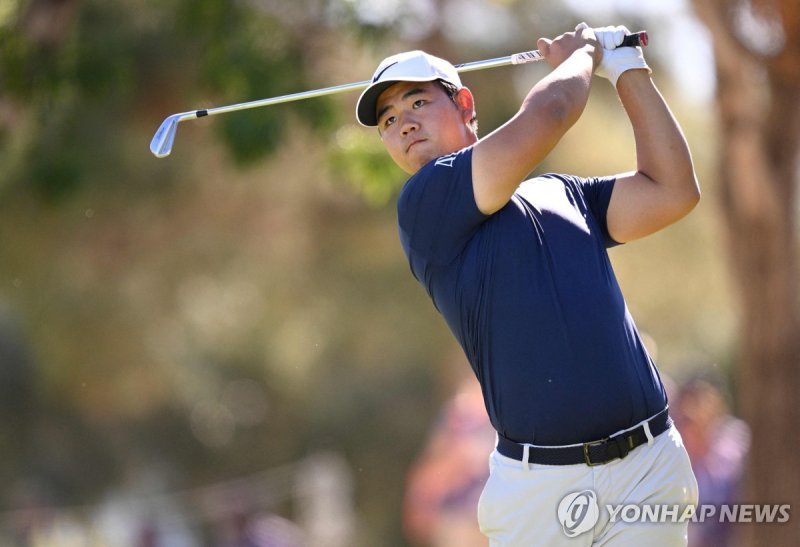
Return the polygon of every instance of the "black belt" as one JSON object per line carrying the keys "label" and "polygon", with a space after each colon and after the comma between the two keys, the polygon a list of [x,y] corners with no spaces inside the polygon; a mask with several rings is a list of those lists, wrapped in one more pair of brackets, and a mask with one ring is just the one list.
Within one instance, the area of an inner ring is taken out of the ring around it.
{"label": "black belt", "polygon": [[[564,465],[585,464],[591,466],[604,464],[616,459],[622,459],[635,448],[649,441],[643,424],[632,429],[601,440],[574,445],[550,447],[527,445],[528,453],[527,463],[550,465]],[[498,438],[497,451],[504,456],[520,461],[524,461],[526,445],[520,444],[499,434]],[[673,424],[666,408],[647,421],[651,436],[655,437],[667,430]]]}

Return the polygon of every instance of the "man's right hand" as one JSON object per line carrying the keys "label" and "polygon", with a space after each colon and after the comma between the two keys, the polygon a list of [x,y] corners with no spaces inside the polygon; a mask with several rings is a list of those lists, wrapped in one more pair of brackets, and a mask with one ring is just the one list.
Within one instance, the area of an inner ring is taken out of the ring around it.
{"label": "man's right hand", "polygon": [[553,39],[541,38],[537,41],[537,46],[540,52],[551,67],[554,68],[560,65],[576,51],[581,49],[585,49],[592,55],[595,69],[601,64],[603,49],[592,29],[585,23],[581,23],[575,27],[575,31],[562,34]]}

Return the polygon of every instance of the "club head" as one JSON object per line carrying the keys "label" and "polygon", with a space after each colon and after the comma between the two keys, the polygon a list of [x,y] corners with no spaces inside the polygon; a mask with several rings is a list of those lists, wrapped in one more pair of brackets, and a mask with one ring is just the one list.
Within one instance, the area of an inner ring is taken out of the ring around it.
{"label": "club head", "polygon": [[161,158],[168,156],[171,152],[178,124],[181,120],[182,114],[175,114],[168,117],[164,120],[152,139],[150,146],[150,150],[156,157]]}

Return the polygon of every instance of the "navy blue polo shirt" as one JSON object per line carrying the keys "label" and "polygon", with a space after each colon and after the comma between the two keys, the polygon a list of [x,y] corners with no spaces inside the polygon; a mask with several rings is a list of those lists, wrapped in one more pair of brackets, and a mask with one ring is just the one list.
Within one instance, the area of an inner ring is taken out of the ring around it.
{"label": "navy blue polo shirt", "polygon": [[506,206],[489,217],[481,213],[474,200],[471,167],[472,147],[428,163],[406,183],[398,200],[398,219],[401,242],[415,278],[422,284],[461,345],[481,385],[487,411],[494,428],[512,440],[542,445],[562,445],[596,440],[633,425],[664,409],[667,397],[658,373],[644,346],[619,288],[606,249],[615,244],[607,232],[606,214],[615,179],[546,174],[522,183]]}

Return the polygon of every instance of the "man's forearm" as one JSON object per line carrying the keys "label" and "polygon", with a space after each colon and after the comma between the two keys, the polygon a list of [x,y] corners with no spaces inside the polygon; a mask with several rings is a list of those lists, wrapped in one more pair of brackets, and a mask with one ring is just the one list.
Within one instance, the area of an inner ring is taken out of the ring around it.
{"label": "man's forearm", "polygon": [[689,208],[694,205],[699,197],[699,190],[688,145],[679,125],[646,70],[631,70],[624,73],[619,79],[617,86],[618,94],[632,125],[636,148],[637,170],[655,183],[668,188],[675,198],[686,200]]}
{"label": "man's forearm", "polygon": [[504,206],[525,176],[542,161],[579,117],[588,100],[593,64],[592,56],[588,50],[581,48],[573,53],[550,74],[534,86],[516,115],[505,124],[479,141],[473,152],[473,187],[477,206],[484,214],[491,214]]}
{"label": "man's forearm", "polygon": [[542,106],[546,105],[553,110],[555,116],[563,120],[568,127],[574,124],[580,116],[588,101],[594,67],[594,60],[590,45],[576,51],[533,87],[524,100],[520,112],[521,114],[530,113],[535,116]]}

